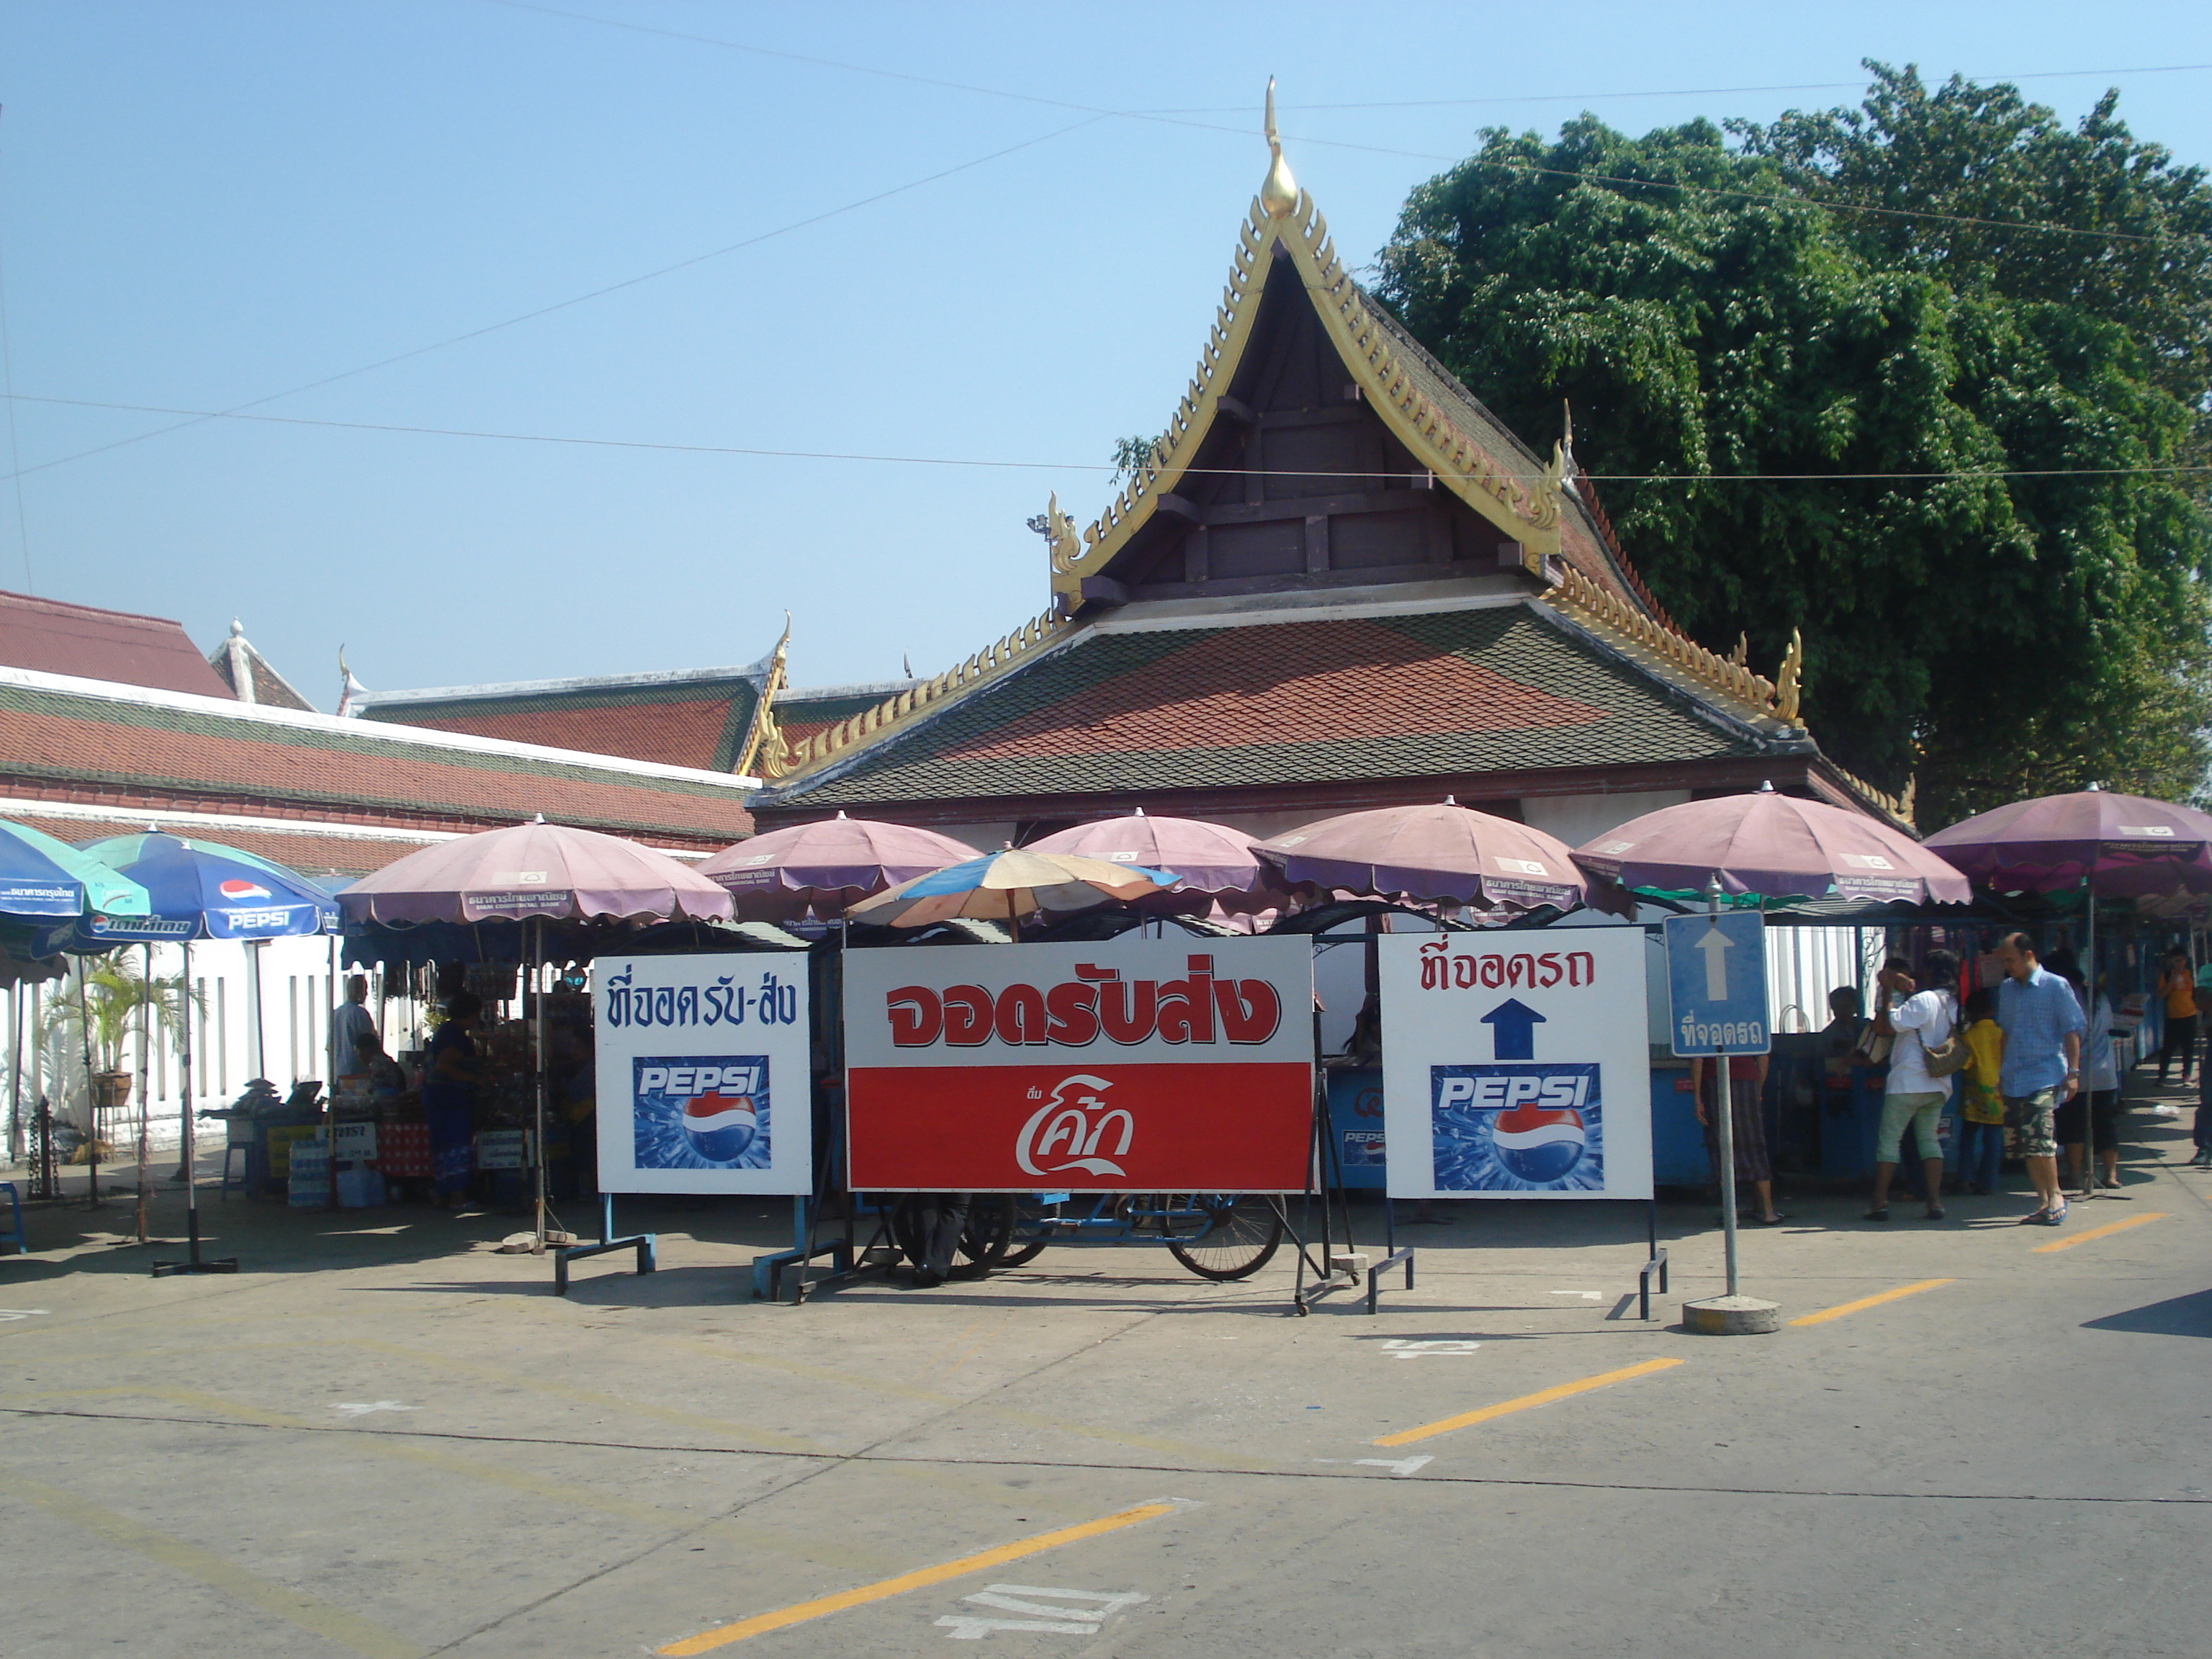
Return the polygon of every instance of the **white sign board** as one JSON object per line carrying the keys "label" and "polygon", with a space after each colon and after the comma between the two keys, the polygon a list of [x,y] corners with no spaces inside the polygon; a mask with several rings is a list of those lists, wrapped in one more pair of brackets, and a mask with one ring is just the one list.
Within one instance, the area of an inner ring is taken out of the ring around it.
{"label": "white sign board", "polygon": [[808,958],[797,953],[600,957],[594,969],[594,994],[599,1188],[607,1193],[797,1194],[812,1190]]}
{"label": "white sign board", "polygon": [[1578,928],[1508,934],[1474,933],[1385,936],[1378,941],[1389,1192],[1393,1198],[1644,1199],[1652,1195],[1644,938],[1639,927]]}

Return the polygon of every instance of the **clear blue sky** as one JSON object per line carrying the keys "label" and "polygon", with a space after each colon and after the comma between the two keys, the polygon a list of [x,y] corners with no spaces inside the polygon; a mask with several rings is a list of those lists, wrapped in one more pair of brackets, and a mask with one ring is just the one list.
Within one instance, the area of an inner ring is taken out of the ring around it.
{"label": "clear blue sky", "polygon": [[750,661],[795,612],[794,676],[802,684],[938,671],[1038,611],[1047,600],[1043,545],[1023,524],[1051,490],[1084,523],[1109,498],[1102,463],[1116,435],[1158,431],[1188,376],[1228,268],[1237,222],[1264,173],[1257,105],[1275,73],[1289,156],[1350,254],[1372,256],[1409,187],[1471,149],[1483,125],[1549,129],[1585,107],[1624,130],[1856,100],[1863,57],[2021,83],[2070,119],[2113,83],[2132,128],[2192,162],[2212,162],[2212,71],[2151,69],[2212,64],[2212,5],[2050,3],[1424,5],[738,5],[683,0],[196,4],[14,0],[0,15],[0,247],[17,394],[190,410],[226,410],[499,323],[1024,144],[1012,154],[550,315],[259,405],[262,416],[653,442],[1046,464],[1041,470],[675,453],[220,420],[46,467],[40,465],[173,423],[160,416],[19,400],[13,407],[23,489],[0,483],[0,586],[179,617],[206,647],[236,615],[281,670],[328,708],[339,645],[376,689]]}

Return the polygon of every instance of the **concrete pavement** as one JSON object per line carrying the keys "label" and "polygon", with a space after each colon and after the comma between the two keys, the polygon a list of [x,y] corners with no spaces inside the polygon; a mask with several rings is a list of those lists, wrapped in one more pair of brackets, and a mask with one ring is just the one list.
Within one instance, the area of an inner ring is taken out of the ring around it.
{"label": "concrete pavement", "polygon": [[544,1261],[490,1252],[514,1218],[204,1205],[238,1279],[149,1279],[139,1249],[102,1242],[129,1212],[36,1211],[33,1258],[1,1261],[0,1492],[11,1514],[0,1578],[0,1650],[27,1659],[127,1649],[154,1656],[933,1653],[951,1641],[1041,1655],[1842,1654],[2202,1653],[2203,1614],[2192,1592],[2212,1552],[2212,1174],[2186,1170],[2186,1125],[2130,1112],[2125,1195],[2081,1206],[2063,1230],[2014,1226],[2025,1197],[1954,1200],[1947,1222],[1860,1223],[1858,1199],[1797,1200],[1789,1226],[1744,1236],[1745,1282],[1796,1318],[1865,1304],[1763,1339],[1696,1339],[1673,1326],[1678,1303],[1717,1291],[1721,1250],[1708,1206],[1666,1208],[1675,1276],[1661,1320],[1633,1318],[1642,1220],[1625,1209],[1495,1207],[1419,1231],[1420,1283],[1370,1320],[1349,1296],[1286,1318],[1289,1254],[1248,1284],[1204,1284],[1156,1249],[1049,1249],[1028,1268],[925,1292],[862,1282],[798,1310],[744,1302],[750,1255],[784,1242],[781,1212],[757,1204],[624,1206],[662,1231],[662,1272],[638,1279],[616,1257],[579,1265],[574,1294],[555,1299]]}

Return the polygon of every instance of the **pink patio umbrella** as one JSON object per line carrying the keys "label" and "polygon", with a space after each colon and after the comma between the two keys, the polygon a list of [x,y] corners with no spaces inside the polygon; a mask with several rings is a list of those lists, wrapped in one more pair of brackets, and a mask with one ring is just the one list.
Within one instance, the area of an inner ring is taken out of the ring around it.
{"label": "pink patio umbrella", "polygon": [[1962,821],[1929,836],[1925,843],[1977,882],[2002,892],[2072,890],[2087,883],[2099,897],[2161,898],[2179,892],[2212,893],[2212,816],[2172,802],[2094,790],[2022,800]]}
{"label": "pink patio umbrella", "polygon": [[1325,818],[1254,844],[1255,854],[1278,867],[1288,882],[1427,902],[1451,899],[1465,903],[1572,906],[1584,897],[1584,884],[1565,843],[1539,830],[1459,805],[1449,797],[1441,803],[1364,811]]}
{"label": "pink patio umbrella", "polygon": [[[728,920],[734,902],[726,890],[668,855],[616,836],[544,822],[541,817],[531,823],[465,836],[406,856],[343,890],[337,900],[349,920],[391,924],[536,921],[532,962],[543,964],[544,921],[549,919]],[[548,1211],[544,1148],[546,1104],[544,998],[537,997],[535,1142],[537,1249],[546,1247]]]}
{"label": "pink patio umbrella", "polygon": [[586,918],[729,920],[733,913],[730,892],[666,854],[611,836],[539,820],[472,835],[409,854],[343,890],[337,901],[349,920],[401,925],[432,921],[471,923],[491,920]]}
{"label": "pink patio umbrella", "polygon": [[1700,896],[1717,875],[1723,894],[1751,898],[1821,897],[1966,903],[1971,900],[1970,884],[1957,869],[1909,836],[1861,813],[1782,794],[1769,784],[1755,792],[1681,804],[1638,817],[1575,850],[1572,857],[1589,874],[1630,889]]}
{"label": "pink patio umbrella", "polygon": [[1275,870],[1254,854],[1255,837],[1236,829],[1184,817],[1147,816],[1139,808],[1131,815],[1083,824],[1045,836],[1028,845],[1031,852],[1066,854],[1157,870],[1178,878],[1176,887],[1136,902],[1144,908],[1203,912],[1217,905],[1225,911],[1242,913],[1280,908],[1289,896],[1274,887]]}
{"label": "pink patio umbrella", "polygon": [[853,819],[840,811],[835,818],[767,832],[728,848],[700,865],[696,870],[734,895],[738,915],[751,921],[793,920],[811,911],[827,920],[860,899],[905,880],[977,856],[975,849],[952,838],[918,827],[866,819]]}

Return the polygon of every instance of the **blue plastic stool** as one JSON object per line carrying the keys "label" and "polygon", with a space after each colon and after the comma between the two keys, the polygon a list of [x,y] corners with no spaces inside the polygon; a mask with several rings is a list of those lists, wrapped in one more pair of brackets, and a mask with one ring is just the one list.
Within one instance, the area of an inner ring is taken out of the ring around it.
{"label": "blue plastic stool", "polygon": [[246,1158],[246,1170],[250,1171],[252,1144],[244,1142],[229,1142],[225,1145],[222,1176],[219,1189],[219,1202],[227,1201],[228,1194],[234,1187],[242,1192],[251,1192],[248,1174],[240,1173],[234,1181],[232,1154],[236,1153]]}
{"label": "blue plastic stool", "polygon": [[11,1211],[11,1230],[0,1232],[0,1243],[5,1243],[11,1237],[18,1255],[28,1253],[23,1229],[21,1205],[15,1183],[11,1182],[0,1182],[0,1186],[5,1188]]}

